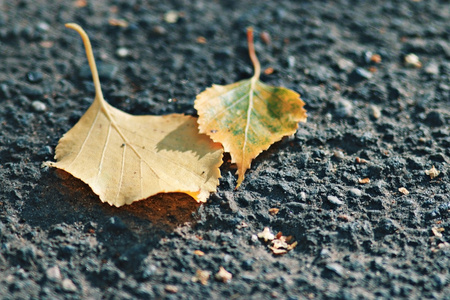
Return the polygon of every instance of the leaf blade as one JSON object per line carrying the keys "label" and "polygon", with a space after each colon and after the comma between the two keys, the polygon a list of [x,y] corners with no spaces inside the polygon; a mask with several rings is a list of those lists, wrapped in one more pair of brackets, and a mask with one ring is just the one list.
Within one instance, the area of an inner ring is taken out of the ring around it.
{"label": "leaf blade", "polygon": [[88,184],[101,200],[115,206],[120,206],[144,199],[159,193],[170,192],[182,192],[190,195],[199,202],[205,202],[210,192],[215,191],[219,181],[223,150],[220,144],[214,143],[206,136],[198,133],[196,119],[193,117],[176,114],[164,116],[134,116],[110,106],[103,98],[92,53],[89,53],[90,43],[84,31],[78,25],[72,24],[68,28],[76,29],[83,38],[96,89],[96,96],[93,103],[73,128],[63,135],[56,148],[55,155],[56,162],[51,162],[47,165],[64,170]]}
{"label": "leaf blade", "polygon": [[259,80],[260,70],[260,65],[254,50],[252,29],[250,27],[247,34],[249,45],[249,54],[255,69],[254,75],[250,78],[224,86],[215,84],[197,96],[194,104],[199,116],[198,121],[200,133],[208,134],[213,141],[221,143],[225,151],[230,153],[232,163],[236,163],[238,179],[236,189],[240,186],[243,180],[246,170],[250,168],[252,160],[262,152],[285,136],[294,134],[298,127],[298,122],[306,122],[307,117],[306,110],[303,108],[305,104],[301,99],[299,94],[286,88],[269,86]]}

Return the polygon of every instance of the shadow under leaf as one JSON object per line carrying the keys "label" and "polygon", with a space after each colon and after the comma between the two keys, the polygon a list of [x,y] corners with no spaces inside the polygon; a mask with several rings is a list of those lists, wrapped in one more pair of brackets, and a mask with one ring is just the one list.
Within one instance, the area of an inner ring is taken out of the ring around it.
{"label": "shadow under leaf", "polygon": [[191,152],[195,153],[198,157],[200,159],[207,155],[211,153],[212,149],[211,146],[213,142],[211,140],[207,135],[198,133],[198,125],[190,119],[186,119],[186,121],[175,129],[166,135],[156,146],[157,151],[167,150],[165,151],[187,152]]}
{"label": "shadow under leaf", "polygon": [[[44,172],[37,187],[33,192],[33,197],[24,203],[21,218],[31,226],[38,227],[49,232],[49,237],[53,227],[66,224],[76,230],[93,231],[97,240],[105,246],[106,250],[103,258],[114,260],[121,268],[133,270],[158,243],[160,239],[172,232],[176,227],[189,222],[194,222],[193,213],[201,206],[195,200],[186,194],[176,193],[159,194],[120,208],[114,207],[100,201],[98,196],[94,194],[88,185],[64,171],[51,168],[48,172]],[[139,251],[139,256],[133,253]]]}

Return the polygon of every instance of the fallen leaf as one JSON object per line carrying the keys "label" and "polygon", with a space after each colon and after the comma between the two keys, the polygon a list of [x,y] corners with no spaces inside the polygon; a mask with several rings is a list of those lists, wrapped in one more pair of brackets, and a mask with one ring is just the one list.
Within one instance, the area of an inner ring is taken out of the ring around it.
{"label": "fallen leaf", "polygon": [[273,73],[274,72],[274,68],[273,67],[269,67],[265,69],[264,72],[265,75],[269,75]]}
{"label": "fallen leaf", "polygon": [[164,289],[166,292],[174,294],[178,292],[178,287],[174,285],[166,285],[164,288]]}
{"label": "fallen leaf", "polygon": [[288,245],[287,250],[289,251],[295,248],[298,244],[298,242],[296,241],[292,243],[293,244]]}
{"label": "fallen leaf", "polygon": [[364,164],[368,162],[364,159],[358,157],[357,156],[355,160],[356,162],[356,163],[360,164]]}
{"label": "fallen leaf", "polygon": [[193,282],[199,282],[203,285],[207,285],[209,279],[211,274],[211,272],[203,270],[198,270],[197,269],[196,274],[192,279]]}
{"label": "fallen leaf", "polygon": [[440,172],[441,171],[437,170],[433,165],[432,168],[428,170],[425,170],[426,175],[429,175],[431,179],[433,179],[439,176]]}
{"label": "fallen leaf", "polygon": [[42,41],[41,43],[40,41],[40,46],[44,48],[52,48],[54,44],[54,42],[52,41]]}
{"label": "fallen leaf", "polygon": [[293,249],[297,246],[298,242],[296,241],[290,244],[289,244],[293,238],[292,236],[283,236],[281,232],[279,232],[275,238],[270,242],[270,246],[269,247],[274,255],[280,255],[285,254],[289,251]]}
{"label": "fallen leaf", "polygon": [[397,190],[400,190],[398,191],[405,195],[408,195],[409,193],[409,192],[405,187],[401,187]]}
{"label": "fallen leaf", "polygon": [[257,235],[258,238],[264,240],[268,245],[274,255],[280,255],[285,254],[296,247],[298,243],[297,241],[291,242],[294,239],[293,236],[283,236],[281,231],[276,234],[278,235],[273,235],[268,227],[265,227],[264,230]]}
{"label": "fallen leaf", "polygon": [[433,228],[431,229],[434,236],[435,236],[439,238],[441,238],[443,236],[441,232],[445,231],[444,230],[444,228],[431,227]]}
{"label": "fallen leaf", "polygon": [[172,24],[177,22],[179,18],[179,14],[178,12],[173,10],[170,10],[164,14],[164,20],[168,23]]}
{"label": "fallen leaf", "polygon": [[288,251],[286,249],[280,248],[282,249],[272,247],[269,249],[271,249],[273,254],[278,255],[286,254]]}
{"label": "fallen leaf", "polygon": [[125,20],[121,19],[117,19],[111,18],[113,19],[109,19],[108,22],[111,26],[123,27],[124,28],[128,27],[128,22]]}
{"label": "fallen leaf", "polygon": [[194,253],[195,255],[200,256],[204,256],[205,254],[203,251],[199,250],[195,250]]}
{"label": "fallen leaf", "polygon": [[74,127],[61,138],[56,148],[55,158],[57,162],[50,162],[46,165],[64,170],[88,184],[101,200],[115,206],[120,206],[144,199],[159,193],[172,192],[182,192],[190,195],[199,202],[205,202],[210,193],[216,190],[220,176],[219,166],[222,162],[222,150],[220,144],[214,143],[205,135],[199,135],[195,118],[178,114],[162,116],[133,116],[111,106],[104,100],[89,38],[80,26],[72,23],[65,26],[75,30],[82,36],[93,77],[96,94],[95,101]]}
{"label": "fallen leaf", "polygon": [[250,27],[247,32],[249,52],[255,71],[253,77],[226,86],[214,85],[197,96],[195,104],[199,117],[198,122],[200,132],[208,135],[216,142],[221,142],[225,150],[230,153],[232,163],[236,163],[238,177],[236,189],[242,183],[246,170],[250,168],[251,162],[257,155],[271,146],[274,142],[279,141],[282,137],[294,134],[298,127],[298,122],[306,122],[307,116],[304,107],[305,103],[301,100],[299,94],[286,88],[269,86],[259,80],[261,68],[254,50],[253,37],[253,31]]}
{"label": "fallen leaf", "polygon": [[74,4],[75,7],[80,8],[87,6],[87,0],[76,0]]}
{"label": "fallen leaf", "polygon": [[241,222],[240,224],[235,227],[238,229],[240,229],[248,227],[248,224],[244,222]]}
{"label": "fallen leaf", "polygon": [[198,36],[200,37],[197,37],[196,41],[198,42],[196,43],[204,44],[208,43],[207,42],[206,38],[202,36]]}
{"label": "fallen leaf", "polygon": [[439,243],[438,246],[439,249],[447,248],[450,247],[450,244],[446,242],[442,242],[444,243]]}
{"label": "fallen leaf", "polygon": [[404,59],[406,66],[411,67],[417,68],[421,68],[422,67],[422,63],[420,61],[418,56],[412,53],[406,55]]}
{"label": "fallen leaf", "polygon": [[352,217],[348,215],[342,214],[343,215],[338,215],[338,217],[337,218],[341,220],[346,222],[350,222],[354,220],[353,219]]}
{"label": "fallen leaf", "polygon": [[358,179],[358,182],[361,184],[366,184],[370,183],[370,179],[368,178],[364,178],[362,179]]}
{"label": "fallen leaf", "polygon": [[221,266],[219,269],[219,272],[215,274],[215,279],[218,281],[226,283],[227,282],[232,279],[232,275],[231,273],[227,271]]}
{"label": "fallen leaf", "polygon": [[265,31],[263,31],[262,33],[261,31],[260,37],[263,42],[267,45],[271,44],[271,38],[269,33]]}
{"label": "fallen leaf", "polygon": [[370,57],[370,61],[374,63],[381,63],[382,59],[380,55],[378,54],[374,54]]}
{"label": "fallen leaf", "polygon": [[275,215],[278,214],[279,210],[278,208],[270,208],[269,211],[270,216],[271,215]]}
{"label": "fallen leaf", "polygon": [[267,227],[265,227],[263,231],[257,234],[258,238],[264,240],[266,242],[273,240],[275,237],[271,232],[269,228]]}
{"label": "fallen leaf", "polygon": [[285,250],[288,246],[288,245],[284,239],[276,239],[272,240],[271,244],[271,248],[276,249],[284,248]]}

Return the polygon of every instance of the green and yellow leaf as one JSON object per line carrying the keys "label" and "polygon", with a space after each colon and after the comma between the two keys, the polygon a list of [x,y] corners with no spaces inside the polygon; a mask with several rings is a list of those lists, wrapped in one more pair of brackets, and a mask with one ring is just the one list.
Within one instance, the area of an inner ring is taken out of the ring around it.
{"label": "green and yellow leaf", "polygon": [[256,72],[252,78],[224,86],[214,85],[197,96],[194,104],[199,116],[198,121],[200,133],[204,133],[210,136],[213,141],[221,143],[225,151],[231,154],[232,163],[236,163],[238,176],[237,187],[242,183],[246,170],[250,168],[252,160],[263,151],[269,148],[274,142],[279,141],[282,137],[294,134],[298,127],[298,122],[306,122],[307,117],[303,102],[299,94],[286,88],[269,86],[259,80],[260,72],[260,65],[254,50],[252,28],[248,32],[249,52]]}
{"label": "green and yellow leaf", "polygon": [[205,202],[210,192],[214,192],[219,182],[223,150],[220,144],[214,143],[205,135],[198,133],[196,119],[190,116],[175,114],[163,116],[133,116],[111,106],[104,100],[90,42],[82,28],[75,24],[67,24],[66,27],[76,30],[81,36],[85,45],[89,64],[92,72],[96,93],[94,102],[76,125],[61,138],[56,148],[55,162],[49,162],[48,165],[64,170],[88,184],[101,200],[115,206],[120,206],[144,199],[159,193],[174,192],[187,193],[199,202]]}

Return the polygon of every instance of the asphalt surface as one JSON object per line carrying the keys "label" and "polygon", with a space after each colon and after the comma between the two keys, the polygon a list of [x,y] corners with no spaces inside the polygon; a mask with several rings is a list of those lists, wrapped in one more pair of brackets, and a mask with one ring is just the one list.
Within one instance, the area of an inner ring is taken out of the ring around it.
{"label": "asphalt surface", "polygon": [[[450,299],[450,125],[450,4],[445,0],[361,1],[61,1],[0,1],[0,299],[407,299]],[[193,104],[196,95],[213,84],[228,84],[253,75],[245,37],[246,26],[254,26],[256,50],[265,74],[260,78],[266,83],[299,91],[310,116],[293,137],[283,139],[255,159],[241,187],[235,191],[235,168],[225,155],[219,189],[201,206],[184,194],[161,195],[118,209],[102,203],[88,187],[70,175],[40,166],[45,161],[52,160],[58,139],[74,125],[92,103],[94,91],[81,40],[76,33],[63,27],[68,21],[80,24],[89,34],[99,66],[105,98],[111,105],[135,115],[181,113],[196,116]],[[274,255],[267,242],[257,236],[266,227],[273,233],[291,237],[298,245],[284,255]],[[229,281],[224,272],[216,277],[221,266],[233,276]]]}

